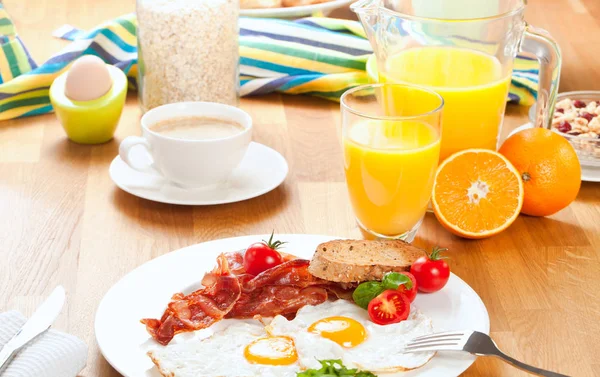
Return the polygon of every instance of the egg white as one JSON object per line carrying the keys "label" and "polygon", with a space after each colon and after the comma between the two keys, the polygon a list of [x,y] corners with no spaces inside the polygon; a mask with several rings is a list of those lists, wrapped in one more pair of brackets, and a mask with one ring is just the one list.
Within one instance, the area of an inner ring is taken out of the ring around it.
{"label": "egg white", "polygon": [[244,356],[245,347],[257,339],[267,336],[264,326],[257,321],[253,324],[246,321],[227,320],[229,321],[220,329],[207,338],[202,339],[192,335],[185,338],[180,338],[172,344],[151,350],[148,354],[153,360],[163,375],[177,377],[207,377],[224,376],[247,377],[261,376],[268,377],[295,377],[300,368],[297,363],[285,366],[259,365],[248,362]]}
{"label": "egg white", "polygon": [[[399,323],[383,326],[373,323],[369,318],[367,311],[348,301],[339,300],[314,306],[306,306],[299,310],[294,320],[288,320],[282,316],[275,316],[266,328],[260,322],[253,320],[224,320],[204,330],[177,335],[168,346],[155,348],[148,353],[163,375],[175,377],[209,377],[224,376],[247,377],[257,376],[270,377],[295,377],[298,371],[322,367],[317,360],[341,359],[346,366],[370,371],[374,373],[392,373],[417,368],[425,364],[435,355],[431,352],[410,354],[401,352],[404,345],[412,338],[434,332],[431,319],[413,308],[408,319]],[[294,341],[299,360],[292,365],[280,366],[252,364],[244,357],[244,350],[247,345],[258,339],[269,335],[291,337]],[[365,340],[360,344],[352,348],[345,348],[333,341],[307,330],[312,324],[323,319],[336,316],[349,317],[361,323],[367,334]]]}
{"label": "egg white", "polygon": [[[356,367],[362,370],[368,370],[374,373],[386,373],[397,372],[417,368],[425,364],[434,356],[434,352],[412,353],[403,353],[402,349],[408,341],[416,337],[428,334],[433,332],[432,320],[419,311],[413,308],[408,319],[399,323],[381,326],[374,323],[370,320],[367,311],[348,301],[340,300],[333,302],[328,302],[315,306],[307,306],[299,310],[294,320],[290,321],[280,316],[275,317],[266,330],[273,335],[286,335],[292,337],[296,344],[300,364],[304,367],[311,368],[319,368],[317,360],[330,359],[342,359],[345,365],[349,367]],[[367,332],[367,336],[364,342],[352,348],[345,348],[330,340],[306,331],[310,325],[322,319],[336,316],[342,316],[351,318],[361,323]]]}

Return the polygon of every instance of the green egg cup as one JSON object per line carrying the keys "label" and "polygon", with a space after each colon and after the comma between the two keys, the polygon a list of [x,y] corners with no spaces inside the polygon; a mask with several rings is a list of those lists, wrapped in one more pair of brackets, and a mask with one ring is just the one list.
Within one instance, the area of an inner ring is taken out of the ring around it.
{"label": "green egg cup", "polygon": [[127,92],[127,77],[119,68],[106,64],[113,81],[112,86],[109,91],[98,99],[87,101],[75,101],[68,98],[65,94],[66,72],[56,78],[50,88],[50,99],[56,114],[70,140],[80,144],[99,144],[107,142],[113,138],[116,129],[124,106]]}

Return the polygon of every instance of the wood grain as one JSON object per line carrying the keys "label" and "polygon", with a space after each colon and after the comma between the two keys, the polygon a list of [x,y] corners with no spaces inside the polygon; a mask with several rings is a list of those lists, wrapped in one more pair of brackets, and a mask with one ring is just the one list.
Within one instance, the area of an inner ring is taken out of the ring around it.
{"label": "wood grain", "polygon": [[[97,304],[112,284],[141,263],[176,249],[216,238],[268,232],[315,233],[360,238],[346,194],[338,133],[339,105],[322,99],[275,95],[243,99],[241,105],[255,119],[255,140],[279,150],[290,163],[290,175],[283,185],[269,194],[244,202],[220,206],[200,207],[171,206],[139,199],[116,189],[106,172],[122,138],[139,133],[139,111],[134,94],[129,97],[115,140],[100,146],[82,146],[68,142],[54,115],[2,122],[0,128],[0,311],[18,309],[28,316],[56,284],[63,284],[68,292],[68,304],[55,326],[83,338],[90,346],[88,365],[82,376],[119,376],[100,355],[94,339],[93,324]],[[451,268],[478,292],[490,312],[492,336],[505,351],[524,361],[575,376],[599,376],[600,370],[598,359],[600,332],[600,298],[597,287],[600,268],[600,184],[584,183],[576,201],[568,208],[549,218],[520,217],[510,229],[494,238],[478,241],[465,241],[447,233],[429,214],[415,242],[421,246],[444,245],[451,249]],[[528,22],[551,31],[563,49],[564,64],[560,90],[600,90],[600,66],[596,60],[600,45],[600,6],[599,0],[531,0],[527,13]],[[135,9],[134,0],[4,0],[23,39],[39,63],[67,44],[50,36],[52,31],[66,22],[85,29]],[[464,376],[520,376],[524,374],[497,360],[480,358]],[[508,106],[503,135],[526,121],[527,108]],[[334,14],[346,17],[350,12],[342,10]]]}

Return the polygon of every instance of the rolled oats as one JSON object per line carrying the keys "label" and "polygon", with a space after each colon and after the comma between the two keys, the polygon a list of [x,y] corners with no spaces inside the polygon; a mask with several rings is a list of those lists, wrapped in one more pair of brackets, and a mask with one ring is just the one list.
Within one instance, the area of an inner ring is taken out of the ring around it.
{"label": "rolled oats", "polygon": [[169,103],[185,101],[208,101],[236,105],[238,101],[238,30],[239,2],[235,0],[137,0],[139,60],[139,96],[144,111]]}

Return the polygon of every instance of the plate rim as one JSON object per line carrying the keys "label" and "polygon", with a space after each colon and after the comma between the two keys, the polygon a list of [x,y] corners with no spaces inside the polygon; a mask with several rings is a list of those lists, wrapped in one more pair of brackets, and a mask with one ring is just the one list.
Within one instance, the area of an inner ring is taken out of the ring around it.
{"label": "plate rim", "polygon": [[134,189],[129,188],[121,183],[115,178],[114,174],[115,166],[120,163],[124,163],[118,154],[113,160],[112,160],[108,170],[110,178],[118,188],[133,196],[159,203],[190,206],[209,206],[235,203],[255,198],[263,195],[279,187],[286,179],[289,174],[289,164],[283,155],[278,151],[262,143],[251,141],[251,144],[255,144],[260,148],[268,149],[268,153],[272,153],[280,161],[282,168],[283,166],[281,178],[275,183],[259,190],[232,200],[195,201],[189,201],[173,199],[164,200],[141,193]]}
{"label": "plate rim", "polygon": [[[157,257],[144,262],[128,272],[115,282],[106,292],[100,301],[96,309],[94,317],[94,336],[100,353],[107,363],[119,373],[127,377],[131,377],[113,363],[107,356],[99,338],[102,338],[98,330],[100,314],[104,309],[108,297],[117,289],[119,285],[131,279],[135,272],[144,268],[149,264],[155,264],[166,258],[172,258],[176,255],[190,252],[201,245],[205,247],[222,242],[228,242],[233,243],[245,241],[246,242],[253,240],[260,239],[270,236],[270,234],[263,234],[261,235],[250,235],[220,238],[194,244],[168,252]],[[489,335],[491,327],[491,322],[488,310],[480,296],[471,286],[458,276],[450,271],[451,277],[454,277],[460,283],[478,299],[477,303],[485,316],[485,333]],[[277,235],[283,239],[295,238],[302,239],[300,238],[320,239],[325,242],[336,239],[350,239],[346,237],[338,237],[320,234],[284,233]],[[464,360],[468,363],[459,375],[472,366],[476,359]],[[221,252],[226,252],[226,249]]]}

